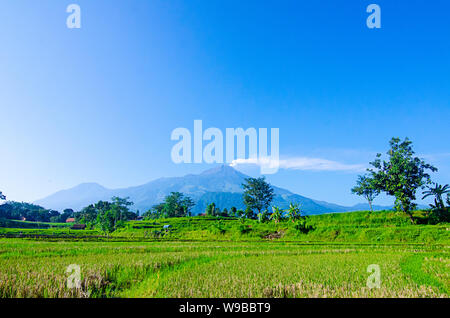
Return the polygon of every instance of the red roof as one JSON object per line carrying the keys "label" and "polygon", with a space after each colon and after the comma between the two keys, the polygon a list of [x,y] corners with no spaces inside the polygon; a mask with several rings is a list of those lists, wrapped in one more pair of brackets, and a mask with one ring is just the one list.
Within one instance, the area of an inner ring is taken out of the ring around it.
{"label": "red roof", "polygon": [[75,218],[67,218],[66,221],[66,223],[70,223],[75,222]]}

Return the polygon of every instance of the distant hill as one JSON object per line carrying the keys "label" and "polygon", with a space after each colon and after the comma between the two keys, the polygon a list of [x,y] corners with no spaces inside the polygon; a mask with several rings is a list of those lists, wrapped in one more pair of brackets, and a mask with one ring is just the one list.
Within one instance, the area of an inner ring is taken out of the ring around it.
{"label": "distant hill", "polygon": [[[142,213],[163,200],[165,196],[175,191],[181,192],[191,197],[196,203],[193,209],[194,215],[204,212],[208,203],[215,202],[218,208],[244,208],[242,200],[242,190],[241,185],[248,176],[229,166],[223,165],[203,172],[199,174],[189,174],[183,177],[161,178],[139,186],[121,189],[108,189],[96,183],[84,183],[70,189],[60,191],[35,202],[42,206],[60,211],[67,208],[79,210],[88,205],[103,200],[110,200],[112,196],[129,197],[134,203],[133,210],[138,210]],[[308,198],[274,186],[275,197],[273,203],[283,208],[287,207],[290,202],[299,203],[306,214],[320,214],[324,213],[354,211],[369,208],[364,205],[357,205],[353,207],[347,207]],[[390,207],[375,206],[375,209],[385,209]]]}

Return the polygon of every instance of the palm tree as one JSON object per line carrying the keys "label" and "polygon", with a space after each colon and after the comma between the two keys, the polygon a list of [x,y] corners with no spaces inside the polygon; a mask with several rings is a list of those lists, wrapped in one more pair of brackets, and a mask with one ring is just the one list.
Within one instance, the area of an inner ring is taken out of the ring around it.
{"label": "palm tree", "polygon": [[299,205],[297,202],[296,204],[290,203],[289,208],[287,211],[288,216],[291,221],[292,219],[292,223],[293,222],[300,217],[301,217],[300,208],[299,209]]}
{"label": "palm tree", "polygon": [[270,217],[271,219],[275,221],[275,223],[278,223],[280,220],[282,216],[282,210],[278,207],[272,207],[273,212]]}
{"label": "palm tree", "polygon": [[450,186],[447,184],[443,186],[436,183],[434,183],[434,187],[427,186],[428,190],[424,191],[424,195],[422,199],[424,199],[429,196],[435,196],[435,206],[433,207],[440,209],[444,209],[445,205],[442,197],[443,197],[444,194],[449,194],[450,192]]}

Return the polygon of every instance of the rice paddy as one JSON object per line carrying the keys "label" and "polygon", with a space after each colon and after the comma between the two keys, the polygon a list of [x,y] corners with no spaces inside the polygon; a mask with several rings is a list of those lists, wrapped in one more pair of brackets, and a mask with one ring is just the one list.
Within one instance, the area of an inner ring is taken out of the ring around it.
{"label": "rice paddy", "polygon": [[[5,238],[0,240],[0,297],[208,297],[427,297],[449,297],[450,284],[448,247],[444,244],[387,245],[367,244],[317,244],[277,242],[108,242],[44,241]],[[368,282],[372,274],[366,270],[371,263],[379,266],[379,286],[370,288]],[[65,272],[71,263],[80,267],[80,283],[71,289],[68,283],[75,272]]]}

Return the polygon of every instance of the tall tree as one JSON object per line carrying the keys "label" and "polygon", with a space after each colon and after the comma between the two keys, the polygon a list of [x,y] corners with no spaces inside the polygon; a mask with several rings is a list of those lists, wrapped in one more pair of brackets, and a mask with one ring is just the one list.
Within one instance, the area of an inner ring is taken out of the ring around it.
{"label": "tall tree", "polygon": [[168,217],[178,217],[189,216],[191,208],[195,205],[191,198],[179,192],[172,192],[170,195],[166,196],[163,203],[164,205],[163,209],[163,213]]}
{"label": "tall tree", "polygon": [[126,221],[126,220],[134,218],[135,214],[129,210],[129,206],[133,205],[133,202],[129,201],[129,197],[123,198],[117,197],[113,197],[112,199],[112,203],[110,207],[110,209],[111,213],[114,218],[114,229],[116,229],[119,221]]}
{"label": "tall tree", "polygon": [[352,193],[357,195],[362,196],[367,200],[370,208],[370,211],[373,212],[372,203],[375,197],[380,193],[380,189],[377,188],[373,179],[367,176],[363,176],[359,175],[357,180],[357,184],[351,190]]}
{"label": "tall tree", "polygon": [[388,195],[395,196],[395,205],[397,210],[402,211],[408,215],[412,223],[414,223],[414,219],[412,215],[412,211],[417,205],[413,202],[416,198],[416,193],[419,188],[424,188],[426,184],[431,184],[430,175],[425,171],[429,170],[433,172],[438,171],[435,167],[414,156],[415,153],[411,147],[412,142],[407,138],[403,141],[398,138],[392,138],[390,142],[390,149],[387,153],[388,157],[387,161],[381,159],[381,154],[377,154],[376,160],[370,163],[373,167],[367,170],[370,172],[376,189],[386,192]]}
{"label": "tall tree", "polygon": [[274,191],[270,184],[266,182],[264,177],[259,178],[247,178],[242,186],[244,190],[243,197],[244,204],[249,208],[253,210],[254,209],[258,210],[258,215],[262,211],[268,208],[273,199],[274,195]]}
{"label": "tall tree", "polygon": [[6,200],[6,196],[2,194],[1,190],[0,192],[0,200]]}
{"label": "tall tree", "polygon": [[135,219],[136,214],[128,209],[134,203],[129,201],[129,198],[112,197],[112,202],[102,201],[97,202],[95,205],[91,205],[85,208],[77,214],[77,221],[84,223],[94,223],[98,226],[105,232],[113,232],[125,221]]}

